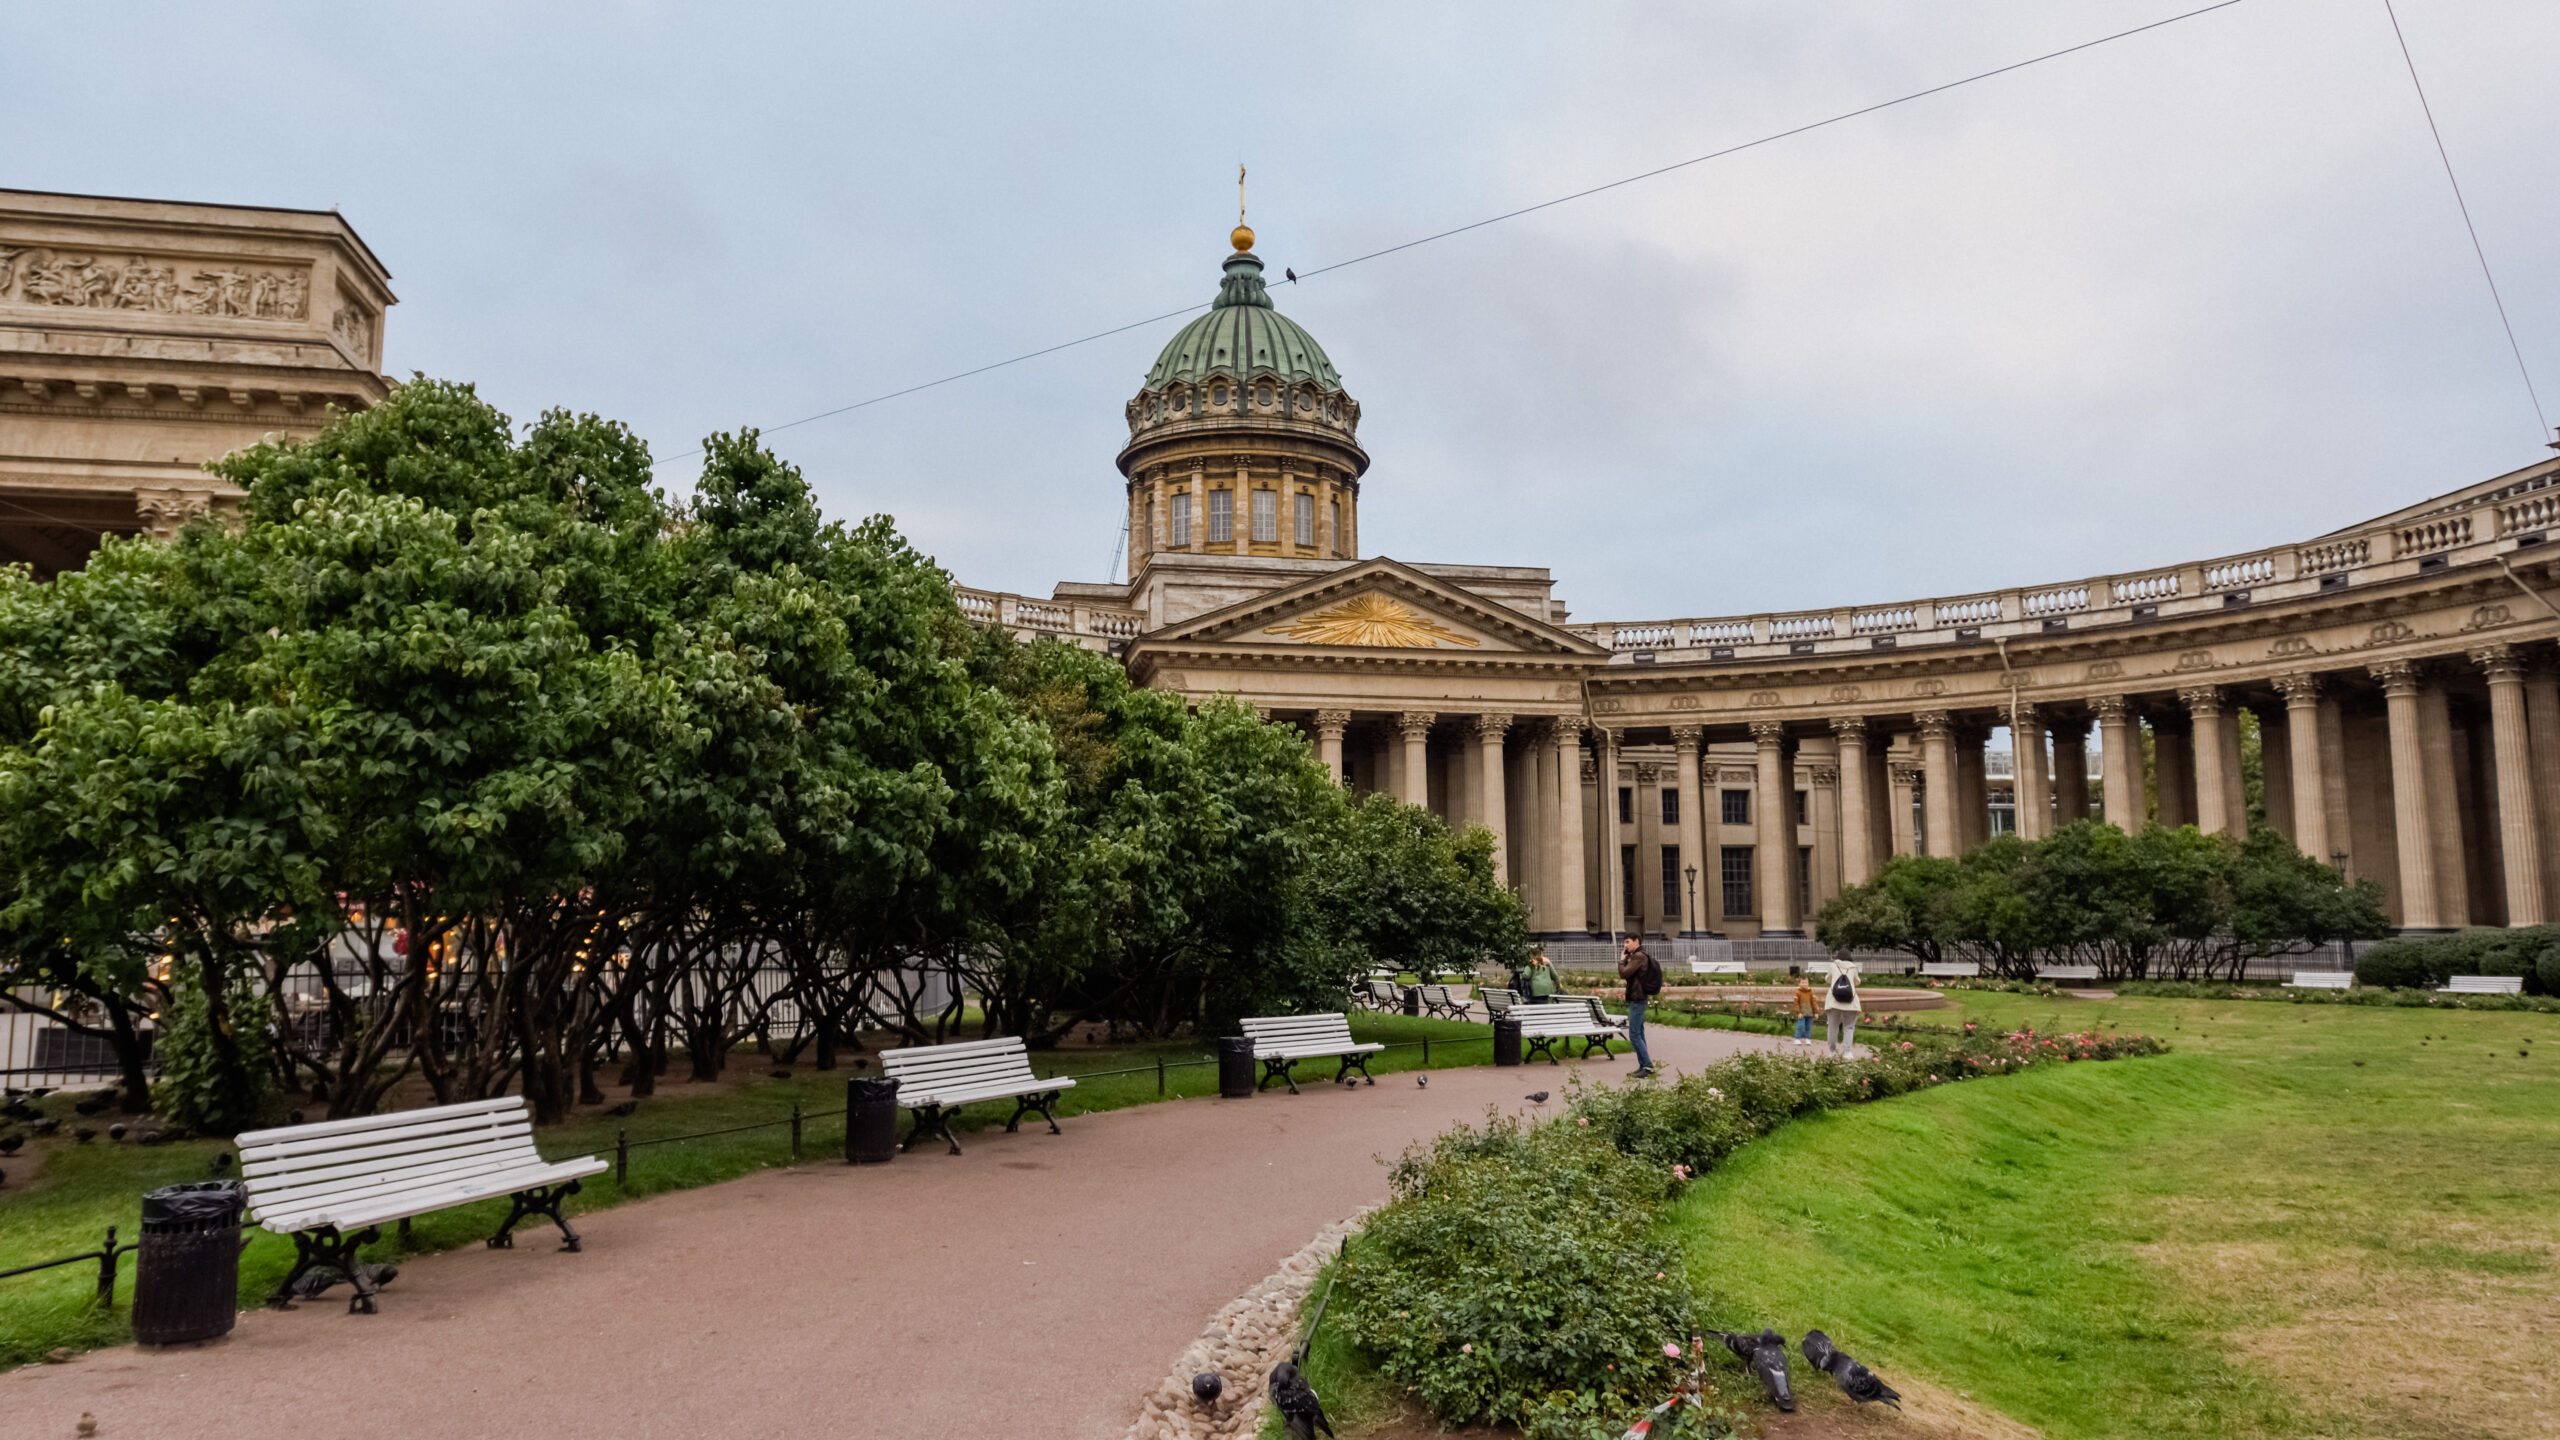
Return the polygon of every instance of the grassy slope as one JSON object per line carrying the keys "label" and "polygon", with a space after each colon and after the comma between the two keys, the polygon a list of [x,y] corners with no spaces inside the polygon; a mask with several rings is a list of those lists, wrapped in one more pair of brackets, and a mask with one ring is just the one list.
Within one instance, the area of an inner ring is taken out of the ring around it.
{"label": "grassy slope", "polygon": [[2506,1435],[2547,1432],[2551,1380],[2527,1348],[2560,1312],[2560,1217],[2551,1204],[2560,1097],[2544,1073],[2560,1056],[2517,1056],[2554,1030],[2554,1018],[2232,1002],[2122,1000],[2098,1004],[1980,993],[1963,997],[1964,1015],[1998,1024],[2114,1025],[2164,1034],[2182,1048],[2164,1060],[2051,1069],[1991,1084],[1965,1084],[1800,1123],[1744,1151],[1676,1207],[1696,1279],[1727,1323],[1827,1328],[1860,1358],[1927,1377],[2057,1436]]}
{"label": "grassy slope", "polygon": [[[84,1147],[62,1138],[33,1143],[0,1165],[9,1178],[0,1192],[0,1270],[94,1248],[113,1224],[125,1243],[136,1239],[140,1193],[161,1185],[207,1178],[212,1157],[232,1149],[226,1141],[189,1141],[148,1149],[98,1138]],[[618,1129],[635,1141],[769,1121],[786,1116],[795,1100],[808,1111],[842,1109],[848,1072],[824,1074],[799,1066],[789,1080],[770,1079],[763,1057],[741,1053],[725,1084],[649,1100],[628,1120],[590,1111],[536,1135],[542,1152],[552,1157],[612,1153]],[[117,1310],[103,1313],[93,1306],[96,1266],[78,1265],[0,1281],[0,1368],[33,1360],[54,1347],[82,1348],[125,1341],[135,1256],[121,1260]],[[647,1195],[713,1183],[790,1161],[788,1126],[774,1127],[633,1150],[627,1186],[608,1173],[587,1181],[574,1209],[583,1213]],[[1358,1038],[1398,1044],[1430,1037],[1432,1069],[1490,1063],[1489,1027],[1481,1024],[1391,1016],[1354,1015],[1351,1027]],[[1033,1059],[1040,1074],[1066,1074],[1202,1058],[1197,1041],[1053,1053]],[[505,1201],[491,1201],[419,1217],[412,1223],[417,1250],[448,1249],[484,1239],[506,1212]],[[1156,1076],[1151,1072],[1082,1081],[1058,1107],[1062,1118],[1156,1101]],[[291,1241],[255,1229],[241,1263],[241,1303],[256,1305],[291,1266]],[[1215,1094],[1216,1069],[1207,1066],[1167,1071],[1168,1099]],[[842,1151],[842,1120],[808,1121],[803,1155],[817,1160]],[[1380,1075],[1422,1068],[1422,1051],[1402,1048],[1373,1057],[1369,1068]],[[1004,1121],[1011,1108],[990,1105],[964,1116],[961,1132]],[[1330,1062],[1300,1065],[1300,1085],[1333,1072]],[[554,1244],[547,1222],[536,1222],[522,1244]],[[388,1233],[367,1255],[387,1259],[398,1249]],[[342,1286],[318,1303],[343,1303]]]}

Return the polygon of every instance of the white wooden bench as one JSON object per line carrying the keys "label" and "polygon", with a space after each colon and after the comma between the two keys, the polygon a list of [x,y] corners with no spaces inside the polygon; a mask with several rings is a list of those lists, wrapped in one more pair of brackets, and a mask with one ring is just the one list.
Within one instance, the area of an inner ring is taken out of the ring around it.
{"label": "white wooden bench", "polygon": [[2439,989],[2438,993],[2495,995],[2500,994],[2521,994],[2522,976],[2456,975],[2448,977],[2448,983]]}
{"label": "white wooden bench", "polygon": [[1588,1058],[1595,1051],[1614,1059],[1607,1042],[1627,1039],[1624,1018],[1610,1015],[1596,997],[1559,995],[1546,1005],[1526,1006],[1515,1012],[1520,1018],[1525,1062],[1543,1054],[1554,1064],[1562,1063],[1555,1047],[1561,1041],[1568,1057],[1572,1040],[1583,1040],[1582,1058]]}
{"label": "white wooden bench", "polygon": [[1515,990],[1499,987],[1486,987],[1478,989],[1477,996],[1485,1005],[1488,1020],[1497,1019],[1524,1003],[1522,996]]}
{"label": "white wooden bench", "polygon": [[1400,990],[1392,978],[1374,976],[1365,980],[1355,996],[1359,1003],[1370,1009],[1382,1012],[1394,1012],[1402,1010],[1402,998]]}
{"label": "white wooden bench", "polygon": [[977,1041],[892,1049],[879,1053],[884,1077],[899,1080],[898,1102],[910,1109],[913,1125],[901,1149],[911,1149],[918,1138],[931,1131],[946,1140],[953,1155],[962,1153],[949,1123],[965,1105],[993,1100],[1014,1099],[1017,1108],[1004,1127],[1011,1134],[1025,1113],[1039,1113],[1054,1134],[1060,1133],[1054,1114],[1054,1104],[1077,1083],[1069,1077],[1040,1078],[1032,1073],[1024,1040],[1017,1036]]}
{"label": "white wooden bench", "polygon": [[2283,988],[2297,988],[2309,990],[2346,990],[2352,988],[2353,974],[2342,971],[2298,971],[2293,973]]}
{"label": "white wooden bench", "polygon": [[1919,968],[1919,973],[1924,977],[1947,978],[1978,978],[1982,972],[1978,962],[1924,962]]}
{"label": "white wooden bench", "polygon": [[2074,981],[2096,981],[2099,977],[2099,968],[2095,965],[2055,965],[2038,967],[2036,977],[2040,982],[2059,983]]}
{"label": "white wooden bench", "polygon": [[1742,975],[1746,973],[1745,967],[1740,961],[1693,959],[1688,962],[1690,971],[1696,975]]}
{"label": "white wooden bench", "polygon": [[1350,1034],[1346,1017],[1339,1013],[1245,1018],[1240,1023],[1264,1069],[1255,1089],[1265,1089],[1272,1078],[1280,1078],[1292,1094],[1298,1093],[1292,1073],[1295,1062],[1306,1059],[1337,1058],[1341,1064],[1334,1081],[1345,1082],[1355,1068],[1373,1086],[1375,1081],[1366,1068],[1369,1057],[1385,1048],[1382,1044],[1356,1042]]}
{"label": "white wooden bench", "polygon": [[512,1208],[487,1245],[510,1249],[513,1227],[530,1216],[545,1215],[562,1231],[564,1250],[580,1250],[580,1240],[560,1209],[584,1178],[608,1168],[599,1156],[552,1164],[538,1154],[521,1095],[447,1106],[241,1133],[236,1140],[251,1221],[272,1232],[291,1235],[297,1248],[296,1262],[269,1302],[286,1305],[306,1273],[335,1270],[354,1286],[350,1313],[375,1313],[376,1283],[355,1263],[358,1249],[378,1238],[381,1224],[498,1196],[511,1196]]}
{"label": "white wooden bench", "polygon": [[1424,984],[1417,987],[1420,1003],[1425,1014],[1435,1017],[1457,1019],[1469,1019],[1469,1002],[1456,992],[1462,988],[1444,984]]}

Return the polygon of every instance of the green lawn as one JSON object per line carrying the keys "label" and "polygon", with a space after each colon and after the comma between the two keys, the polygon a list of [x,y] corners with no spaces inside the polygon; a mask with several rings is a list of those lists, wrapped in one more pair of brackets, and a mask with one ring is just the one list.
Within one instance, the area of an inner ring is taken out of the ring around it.
{"label": "green lawn", "polygon": [[1824,1328],[1925,1403],[1932,1383],[2062,1438],[2141,1435],[2454,1437],[2551,1433],[2550,1323],[2559,1310],[2560,1096],[2548,1075],[2555,1016],[2188,1000],[2064,1001],[2028,995],[1962,993],[1928,1021],[2151,1030],[2179,1047],[2161,1060],[2050,1068],[1995,1082],[1952,1086],[1796,1123],[1744,1151],[1685,1195],[1673,1211],[1699,1288],[1729,1327]]}
{"label": "green lawn", "polygon": [[[536,1136],[546,1156],[612,1155],[618,1132],[634,1141],[627,1184],[608,1173],[587,1181],[573,1212],[591,1211],[650,1194],[710,1184],[791,1161],[788,1124],[660,1145],[637,1145],[649,1139],[787,1119],[794,1102],[810,1113],[843,1108],[846,1079],[876,1071],[823,1073],[798,1065],[788,1079],[771,1078],[772,1062],[741,1053],[720,1086],[685,1086],[647,1101],[628,1119],[589,1110]],[[35,1142],[0,1163],[0,1270],[96,1248],[112,1224],[126,1243],[136,1238],[141,1192],[161,1185],[208,1178],[214,1157],[232,1149],[226,1141],[189,1141],[151,1148],[99,1138],[85,1145],[60,1137]],[[25,1363],[56,1347],[87,1348],[126,1340],[134,1257],[125,1256],[114,1311],[93,1307],[97,1267],[83,1264],[0,1281],[0,1368]],[[1061,1119],[1158,1100],[1155,1061],[1198,1061],[1209,1053],[1197,1041],[1043,1052],[1032,1063],[1043,1076],[1139,1067],[1143,1073],[1082,1079],[1058,1107]],[[1431,1069],[1490,1063],[1490,1029],[1486,1025],[1389,1015],[1353,1015],[1350,1026],[1359,1039],[1403,1046],[1429,1038]],[[419,1217],[413,1223],[413,1248],[432,1251],[478,1242],[506,1213],[505,1201],[491,1201]],[[241,1303],[257,1304],[291,1266],[290,1240],[253,1229],[241,1263]],[[842,1155],[841,1116],[805,1122],[802,1155],[815,1161]],[[1165,1099],[1215,1094],[1214,1065],[1165,1070]],[[1380,1075],[1424,1068],[1424,1050],[1398,1047],[1373,1057],[1370,1069]],[[963,1116],[961,1134],[1004,1121],[1011,1107],[990,1105]],[[1300,1085],[1333,1073],[1330,1062],[1300,1065]],[[537,1222],[520,1243],[554,1244],[547,1222]],[[397,1254],[396,1236],[387,1235],[367,1255],[387,1259]],[[344,1285],[316,1303],[343,1304]],[[67,1097],[56,1096],[48,1108],[67,1116]]]}

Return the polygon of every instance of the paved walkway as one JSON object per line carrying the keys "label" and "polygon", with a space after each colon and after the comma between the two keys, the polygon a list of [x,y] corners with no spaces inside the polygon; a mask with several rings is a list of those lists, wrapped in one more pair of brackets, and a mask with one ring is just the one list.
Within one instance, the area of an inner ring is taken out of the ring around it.
{"label": "paved walkway", "polygon": [[[96,1415],[100,1440],[385,1436],[416,1440],[846,1437],[881,1440],[969,1435],[1115,1440],[1135,1417],[1136,1404],[1209,1317],[1326,1225],[1383,1197],[1386,1161],[1410,1142],[1561,1083],[1561,1072],[1546,1067],[1434,1071],[1427,1089],[1401,1073],[1352,1091],[1321,1084],[1234,1101],[1191,1099],[1067,1119],[1064,1135],[980,1133],[958,1159],[920,1149],[879,1168],[814,1163],[582,1216],[585,1253],[564,1255],[529,1228],[514,1251],[461,1250],[410,1261],[371,1318],[346,1315],[342,1290],[290,1312],[250,1312],[217,1344],[150,1354],[129,1346],[0,1375],[0,1436],[69,1437],[83,1411]],[[1690,1067],[1748,1048],[1782,1048],[1770,1038],[1657,1026],[1648,1035],[1659,1064]],[[1624,1058],[1570,1066],[1603,1080],[1632,1068]]]}

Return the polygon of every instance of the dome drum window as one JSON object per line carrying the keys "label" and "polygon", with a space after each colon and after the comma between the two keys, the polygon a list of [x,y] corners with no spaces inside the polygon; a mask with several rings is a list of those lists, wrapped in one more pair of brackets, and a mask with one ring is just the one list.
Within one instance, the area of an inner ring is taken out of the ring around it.
{"label": "dome drum window", "polygon": [[1251,506],[1252,526],[1251,535],[1253,543],[1276,544],[1278,540],[1277,507],[1277,494],[1270,489],[1258,489],[1252,492]]}
{"label": "dome drum window", "polygon": [[1223,489],[1209,491],[1208,540],[1213,545],[1231,543],[1233,539],[1233,496],[1231,491]]}

